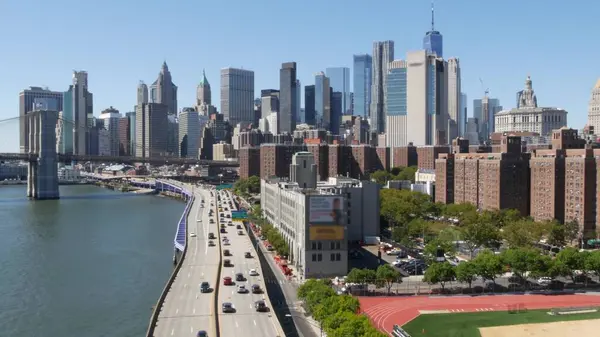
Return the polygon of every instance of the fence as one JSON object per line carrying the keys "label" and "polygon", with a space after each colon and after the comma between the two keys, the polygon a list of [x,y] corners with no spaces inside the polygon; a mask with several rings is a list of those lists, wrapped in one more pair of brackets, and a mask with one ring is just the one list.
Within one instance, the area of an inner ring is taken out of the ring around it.
{"label": "fence", "polygon": [[408,333],[399,326],[395,324],[392,332],[392,336],[395,337],[411,337]]}

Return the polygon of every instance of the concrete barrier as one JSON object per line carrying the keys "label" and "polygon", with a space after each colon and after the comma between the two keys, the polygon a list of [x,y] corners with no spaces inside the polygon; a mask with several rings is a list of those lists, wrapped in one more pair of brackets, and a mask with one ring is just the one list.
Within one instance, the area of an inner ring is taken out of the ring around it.
{"label": "concrete barrier", "polygon": [[[185,245],[184,249],[178,262],[161,293],[156,305],[154,307],[146,334],[146,337],[153,337],[157,321],[165,299],[178,273],[181,268],[183,262],[187,251],[187,245]],[[189,203],[186,207],[183,216],[187,217],[191,209],[191,205],[195,202],[195,196],[192,195]],[[187,235],[187,224],[186,226],[186,237]]]}
{"label": "concrete barrier", "polygon": [[215,290],[213,299],[213,303],[215,319],[216,326],[215,327],[216,330],[214,336],[220,337],[220,333],[219,308],[219,296],[218,296],[221,284],[220,282],[220,278],[223,266],[222,265],[222,243],[220,225],[220,218],[218,215],[218,208],[217,195],[218,191],[214,190],[215,195],[214,199],[215,203],[214,208],[214,213],[217,220],[216,223],[217,224],[219,253],[217,274],[216,275]]}

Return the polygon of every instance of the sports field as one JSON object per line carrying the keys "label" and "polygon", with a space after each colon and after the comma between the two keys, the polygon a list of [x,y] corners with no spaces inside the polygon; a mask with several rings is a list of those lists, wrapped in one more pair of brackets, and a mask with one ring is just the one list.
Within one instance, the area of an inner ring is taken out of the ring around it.
{"label": "sports field", "polygon": [[[479,312],[473,313],[427,314],[423,314],[403,326],[403,329],[413,337],[419,336],[434,337],[460,337],[535,336],[555,337],[572,336],[592,336],[586,331],[600,331],[600,312],[552,316],[546,313],[550,310],[530,310],[517,313],[510,313],[506,311]],[[579,322],[561,323],[567,321],[581,321]],[[538,324],[540,323],[554,323],[552,324]],[[502,327],[487,329],[489,327]]]}

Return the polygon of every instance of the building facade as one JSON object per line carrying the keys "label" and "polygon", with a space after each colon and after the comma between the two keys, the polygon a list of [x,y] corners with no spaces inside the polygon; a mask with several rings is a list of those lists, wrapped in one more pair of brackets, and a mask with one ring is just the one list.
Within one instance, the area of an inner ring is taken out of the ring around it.
{"label": "building facade", "polygon": [[178,134],[179,138],[179,156],[183,158],[198,158],[199,154],[199,144],[201,136],[200,128],[199,115],[197,111],[193,108],[183,108],[179,115],[179,130]]}
{"label": "building facade", "polygon": [[382,42],[374,42],[373,46],[372,63],[371,101],[370,110],[369,108],[371,129],[373,132],[380,133],[385,132],[385,105],[387,94],[387,82],[388,66],[390,61],[394,60],[394,41],[384,41]]}
{"label": "building facade", "polygon": [[449,58],[447,61],[447,67],[446,69],[448,81],[447,89],[448,93],[448,103],[447,101],[448,109],[448,123],[447,130],[449,142],[460,135],[461,123],[464,123],[463,111],[461,111],[461,72],[459,58]]}
{"label": "building facade", "polygon": [[168,106],[158,103],[141,104],[136,106],[136,115],[135,119],[136,125],[136,157],[151,158],[165,156],[167,155],[168,131],[168,116]]}
{"label": "building facade", "polygon": [[330,131],[331,123],[331,102],[330,79],[322,72],[318,72],[320,73],[315,74],[315,125],[318,128],[322,128]]}
{"label": "building facade", "polygon": [[592,90],[590,99],[588,107],[588,126],[594,129],[593,130],[594,134],[600,134],[600,80],[599,78]]}
{"label": "building facade", "polygon": [[221,112],[226,120],[234,127],[239,123],[248,124],[252,124],[254,120],[254,72],[249,70],[232,68],[221,69]]}
{"label": "building facade", "polygon": [[385,126],[386,140],[385,146],[390,147],[406,146],[408,144],[407,135],[407,65],[406,61],[401,60],[397,60],[390,63],[388,67],[387,82],[386,120]]}
{"label": "building facade", "polygon": [[150,103],[156,103],[166,105],[167,107],[168,114],[177,114],[178,111],[177,98],[178,87],[173,83],[171,75],[165,60],[162,66],[160,72],[156,81],[154,81],[150,88]]}
{"label": "building facade", "polygon": [[369,112],[371,100],[372,63],[372,57],[368,54],[363,54],[359,55],[353,55],[353,110],[355,115],[365,118],[369,118],[370,114]]}
{"label": "building facade", "polygon": [[482,99],[477,99],[473,100],[473,115],[477,120],[478,128],[478,132],[479,142],[484,142],[490,139],[490,135],[494,132],[495,128],[495,115],[503,109],[500,103],[499,99],[487,97],[487,93]]}
{"label": "building facade", "polygon": [[287,62],[282,64],[280,71],[280,89],[279,102],[280,106],[278,120],[279,128],[279,132],[292,134],[296,127],[296,118],[295,114],[296,100],[301,98],[296,96],[297,92],[296,88],[297,82],[297,71],[296,62]]}
{"label": "building facade", "polygon": [[341,103],[342,103],[341,109],[342,115],[352,115],[352,99],[350,95],[350,69],[346,67],[332,67],[330,68],[326,68],[325,75],[330,79],[330,85],[334,92],[340,92],[342,95]]}

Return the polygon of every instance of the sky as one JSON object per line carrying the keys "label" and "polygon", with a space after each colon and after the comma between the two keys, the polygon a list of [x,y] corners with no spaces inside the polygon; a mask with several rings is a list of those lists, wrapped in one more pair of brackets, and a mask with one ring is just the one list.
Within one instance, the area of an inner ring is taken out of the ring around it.
{"label": "sky", "polygon": [[[353,54],[372,53],[372,41],[395,40],[395,59],[405,59],[406,52],[422,49],[422,38],[431,25],[431,0],[253,0],[148,0],[114,0],[92,1],[70,0],[0,0],[0,101],[0,120],[18,116],[18,93],[29,86],[48,86],[51,90],[64,91],[70,86],[73,70],[86,70],[89,74],[89,87],[94,96],[94,115],[112,105],[123,113],[132,110],[136,100],[136,87],[141,79],[150,85],[156,78],[163,60],[167,62],[175,84],[179,87],[178,104],[180,108],[194,105],[196,88],[204,68],[212,89],[213,104],[219,108],[220,68],[236,67],[254,70],[256,97],[265,88],[278,89],[280,63],[295,61],[302,86],[314,84],[314,74],[328,67],[352,67]],[[444,57],[459,57],[462,71],[462,89],[469,99],[468,116],[472,116],[472,99],[482,98],[485,88],[507,108],[514,108],[516,91],[521,90],[528,75],[532,78],[539,105],[560,107],[568,111],[569,126],[580,129],[586,122],[591,90],[600,75],[600,44],[595,36],[597,15],[600,11],[600,0],[547,1],[436,0],[435,28],[444,35]],[[18,152],[18,124],[14,122],[0,122],[0,152]]]}

